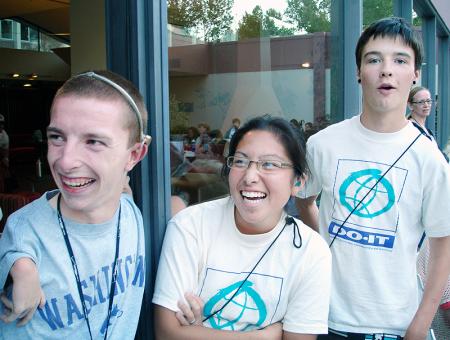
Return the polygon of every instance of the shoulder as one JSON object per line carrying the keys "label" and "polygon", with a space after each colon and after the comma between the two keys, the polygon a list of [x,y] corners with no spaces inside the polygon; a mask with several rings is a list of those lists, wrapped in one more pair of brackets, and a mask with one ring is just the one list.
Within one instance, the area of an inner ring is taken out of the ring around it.
{"label": "shoulder", "polygon": [[[43,220],[47,219],[52,218],[54,211],[48,202],[48,195],[52,195],[52,192],[47,192],[38,198],[25,205],[21,208],[16,211],[9,216],[7,224],[16,224],[25,225],[25,224],[33,226],[33,225],[37,225]],[[9,199],[16,202],[12,204],[25,204],[27,200],[32,199],[23,196],[12,194]]]}
{"label": "shoulder", "polygon": [[231,202],[230,197],[222,198],[201,203],[189,206],[178,213],[172,220],[181,220],[192,217],[196,218],[206,216],[208,217],[223,213],[228,209]]}
{"label": "shoulder", "polygon": [[347,135],[352,127],[355,119],[359,119],[359,115],[330,125],[324,129],[319,131],[310,137],[307,142],[307,149],[316,145],[334,145],[330,142],[330,138],[335,138],[340,135],[344,134]]}
{"label": "shoulder", "polygon": [[193,228],[202,228],[206,227],[211,228],[221,223],[211,223],[214,222],[221,221],[229,215],[229,211],[233,211],[230,205],[233,205],[232,201],[230,197],[226,197],[219,199],[210,201],[190,206],[177,213],[169,222],[169,224],[188,226],[189,224]]}
{"label": "shoulder", "polygon": [[[143,227],[142,214],[140,210],[136,204],[134,202],[133,197],[128,194],[123,193],[120,198],[122,212],[124,216],[130,219],[130,223],[135,224],[139,227]],[[137,223],[133,222],[137,221]]]}
{"label": "shoulder", "polygon": [[305,224],[301,220],[295,219],[299,227],[302,238],[311,252],[317,254],[322,254],[327,257],[331,257],[331,253],[328,245],[322,236],[317,232]]}

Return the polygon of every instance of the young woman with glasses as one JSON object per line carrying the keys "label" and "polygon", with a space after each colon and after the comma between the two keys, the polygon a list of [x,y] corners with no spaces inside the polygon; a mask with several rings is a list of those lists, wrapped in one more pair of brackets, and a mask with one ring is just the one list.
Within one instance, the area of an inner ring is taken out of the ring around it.
{"label": "young woman with glasses", "polygon": [[228,179],[230,196],[186,208],[175,216],[168,224],[159,265],[153,302],[155,306],[155,326],[157,338],[164,339],[280,339],[291,339],[314,340],[318,334],[327,332],[327,323],[330,286],[331,264],[330,252],[322,238],[299,220],[287,215],[283,209],[290,198],[298,192],[306,176],[307,168],[304,151],[298,135],[285,119],[264,116],[252,119],[237,131],[230,142],[229,156],[222,172]]}
{"label": "young woman with glasses", "polygon": [[[411,112],[408,118],[419,131],[430,140],[439,148],[439,147],[434,137],[433,131],[426,127],[426,118],[430,115],[433,104],[433,100],[431,97],[430,91],[426,88],[421,86],[416,86],[411,89],[408,98],[408,106]],[[448,156],[441,151],[441,152],[446,160],[449,161]]]}
{"label": "young woman with glasses", "polygon": [[421,86],[417,86],[412,88],[409,94],[408,101],[408,106],[411,112],[408,118],[412,121],[413,125],[418,129],[428,138],[434,142],[434,136],[431,130],[426,127],[426,118],[430,115],[433,104],[433,100],[431,97],[430,91],[426,88]]}

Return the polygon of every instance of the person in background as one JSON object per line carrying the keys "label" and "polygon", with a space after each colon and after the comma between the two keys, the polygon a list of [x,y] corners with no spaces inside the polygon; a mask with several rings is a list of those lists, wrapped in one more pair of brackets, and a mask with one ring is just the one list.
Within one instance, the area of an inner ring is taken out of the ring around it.
{"label": "person in background", "polygon": [[297,134],[286,120],[279,118],[259,117],[251,120],[238,130],[231,141],[229,155],[222,172],[228,179],[231,196],[188,207],[179,212],[168,223],[159,264],[154,295],[156,339],[174,339],[284,339],[315,340],[318,333],[326,333],[330,287],[331,261],[330,252],[322,238],[299,220],[286,214],[284,207],[290,196],[295,195],[302,186],[307,168],[304,152]]}
{"label": "person in background", "polygon": [[[424,340],[438,306],[450,269],[450,175],[449,166],[430,140],[421,134],[405,116],[409,92],[419,77],[423,54],[420,39],[407,20],[392,17],[378,20],[367,27],[359,38],[355,52],[358,80],[361,85],[363,97],[362,113],[351,118],[330,126],[310,137],[307,143],[307,160],[312,171],[299,200],[300,216],[304,222],[320,232],[330,246],[333,257],[332,292],[329,319],[329,334],[322,338],[331,340],[370,339],[391,339]],[[422,300],[419,303],[419,289],[416,276],[416,258],[417,246],[425,230],[430,241],[430,266]],[[320,207],[316,206],[316,198],[321,194]]]}
{"label": "person in background", "polygon": [[1,113],[0,116],[0,171],[5,175],[9,168],[9,137],[5,130],[5,118]]}
{"label": "person in background", "polygon": [[38,199],[9,216],[0,241],[0,339],[134,339],[139,317],[145,282],[145,253],[142,215],[130,196],[123,194],[128,172],[146,155],[150,136],[145,136],[147,113],[142,96],[131,82],[109,71],[96,71],[79,74],[67,80],[55,95],[50,112],[50,123],[47,129],[48,150],[47,159],[58,189],[45,193]]}
{"label": "person in background", "polygon": [[238,129],[239,129],[241,122],[239,118],[233,118],[232,122],[232,126],[226,132],[224,136],[224,139],[228,140],[232,140],[231,139]]}
{"label": "person in background", "polygon": [[199,135],[197,139],[196,140],[196,147],[195,152],[198,154],[207,154],[210,150],[209,145],[211,141],[211,139],[209,135],[210,130],[210,126],[206,123],[199,123],[198,126]]}
{"label": "person in background", "polygon": [[187,132],[184,138],[184,143],[185,147],[184,147],[186,151],[191,151],[195,152],[195,147],[197,139],[198,138],[200,134],[197,128],[193,126],[192,126],[187,129]]}
{"label": "person in background", "polygon": [[[421,86],[416,86],[411,89],[408,98],[408,106],[410,110],[410,114],[408,118],[419,131],[436,145],[436,147],[439,147],[435,139],[432,131],[426,127],[426,118],[430,115],[433,104],[433,100],[431,97],[430,91],[426,88]],[[446,159],[448,162],[448,156],[442,153]]]}

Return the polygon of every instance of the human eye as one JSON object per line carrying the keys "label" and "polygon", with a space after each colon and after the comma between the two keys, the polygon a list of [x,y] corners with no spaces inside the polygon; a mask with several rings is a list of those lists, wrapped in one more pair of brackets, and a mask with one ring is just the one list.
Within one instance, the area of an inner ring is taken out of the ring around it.
{"label": "human eye", "polygon": [[261,162],[261,168],[264,170],[273,170],[280,169],[282,166],[281,162],[272,160],[264,160],[262,161]]}
{"label": "human eye", "polygon": [[62,135],[58,133],[53,132],[49,132],[47,135],[47,139],[50,144],[57,146],[61,145],[64,143],[64,139]]}
{"label": "human eye", "polygon": [[248,166],[249,161],[246,159],[245,158],[233,157],[232,160],[232,165],[235,167],[240,168],[244,168]]}
{"label": "human eye", "polygon": [[403,65],[401,64],[406,64],[409,62],[404,58],[398,58],[394,61],[396,61],[396,63]]}
{"label": "human eye", "polygon": [[87,139],[86,142],[86,144],[94,148],[100,148],[106,146],[106,145],[103,141],[96,139]]}
{"label": "human eye", "polygon": [[368,57],[367,62],[367,63],[372,64],[376,64],[382,61],[381,60],[379,57]]}

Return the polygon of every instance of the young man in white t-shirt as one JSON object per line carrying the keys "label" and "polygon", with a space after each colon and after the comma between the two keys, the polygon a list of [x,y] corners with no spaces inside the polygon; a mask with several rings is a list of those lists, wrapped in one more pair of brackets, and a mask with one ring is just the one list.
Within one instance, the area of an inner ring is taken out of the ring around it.
{"label": "young man in white t-shirt", "polygon": [[[370,25],[360,37],[355,52],[358,71],[358,80],[363,90],[363,109],[361,114],[327,128],[308,139],[307,156],[312,174],[298,203],[302,220],[320,232],[330,245],[333,256],[332,292],[329,319],[329,334],[320,339],[394,339],[423,340],[434,316],[450,269],[450,224],[448,216],[450,209],[450,169],[437,148],[425,137],[420,134],[405,117],[408,93],[419,77],[422,60],[422,46],[410,25],[401,18],[384,18]],[[422,301],[419,303],[415,264],[417,246],[424,230],[430,239],[431,253],[429,276]],[[314,201],[321,192],[320,210]]]}

